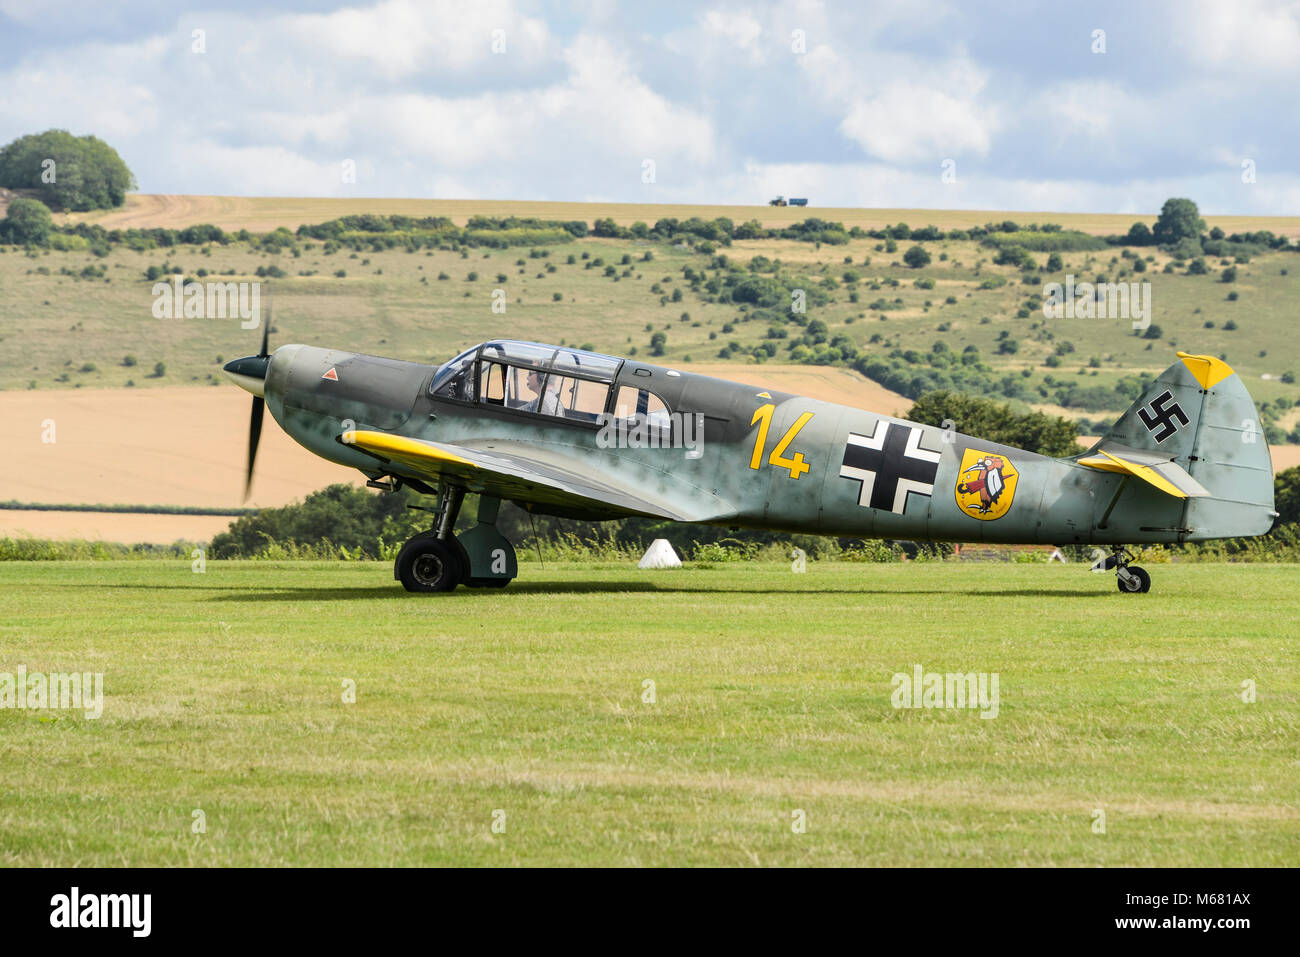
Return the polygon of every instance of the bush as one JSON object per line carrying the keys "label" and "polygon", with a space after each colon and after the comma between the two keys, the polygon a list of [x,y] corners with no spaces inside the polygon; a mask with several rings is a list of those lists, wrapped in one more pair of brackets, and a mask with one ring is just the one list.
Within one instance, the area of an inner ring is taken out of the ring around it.
{"label": "bush", "polygon": [[1043,231],[1025,230],[1016,230],[988,235],[981,241],[984,245],[1001,248],[1013,245],[1019,246],[1028,251],[1040,252],[1065,251],[1095,251],[1108,248],[1109,244],[1104,238],[1074,230]]}
{"label": "bush", "polygon": [[914,245],[907,250],[904,255],[903,260],[905,264],[912,268],[921,268],[930,264],[932,260],[930,255],[921,245]]}
{"label": "bush", "polygon": [[278,508],[267,508],[236,520],[227,531],[213,537],[210,549],[211,558],[247,558],[267,554],[268,548],[277,548],[292,556],[304,547],[321,551],[320,557],[337,557],[337,549],[347,549],[358,557],[384,558],[385,541],[402,542],[411,533],[406,506],[413,498],[405,491],[381,496],[346,484],[335,484],[307,496],[303,502]]}
{"label": "bush", "polygon": [[38,200],[20,197],[15,199],[10,203],[5,220],[0,221],[0,241],[21,245],[28,244],[42,246],[47,244],[54,226],[49,208]]}

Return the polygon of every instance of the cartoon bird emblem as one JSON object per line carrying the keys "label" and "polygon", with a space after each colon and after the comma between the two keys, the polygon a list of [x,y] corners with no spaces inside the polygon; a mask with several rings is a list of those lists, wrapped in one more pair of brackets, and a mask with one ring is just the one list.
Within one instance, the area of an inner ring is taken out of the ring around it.
{"label": "cartoon bird emblem", "polygon": [[957,503],[968,515],[983,520],[991,520],[1001,517],[1010,507],[1018,474],[1014,468],[1004,456],[968,450],[963,460],[956,488]]}

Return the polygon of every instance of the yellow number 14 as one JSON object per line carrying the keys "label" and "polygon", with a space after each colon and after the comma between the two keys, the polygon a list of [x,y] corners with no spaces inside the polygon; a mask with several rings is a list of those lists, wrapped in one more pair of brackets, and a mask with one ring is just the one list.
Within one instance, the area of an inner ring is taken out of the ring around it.
{"label": "yellow number 14", "polygon": [[[801,452],[796,452],[792,458],[786,458],[785,454],[796,435],[815,414],[811,412],[805,412],[793,423],[772,451],[768,459],[769,464],[788,469],[792,478],[797,480],[800,476],[810,470]],[[762,457],[775,408],[774,404],[768,403],[756,409],[751,420],[751,425],[759,424],[750,464],[750,469],[759,470],[762,461]]]}

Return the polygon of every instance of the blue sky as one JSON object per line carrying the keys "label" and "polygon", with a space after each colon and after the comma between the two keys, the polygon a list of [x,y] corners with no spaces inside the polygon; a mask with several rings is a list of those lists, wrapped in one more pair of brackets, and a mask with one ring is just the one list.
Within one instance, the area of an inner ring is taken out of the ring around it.
{"label": "blue sky", "polygon": [[[1205,212],[1300,215],[1300,2],[1000,3],[532,3],[525,0],[233,3],[0,0],[0,142],[54,126],[99,135],[120,150],[145,192],[728,203],[761,203],[776,193],[810,197],[814,206],[872,206],[1153,213],[1169,195],[1191,196]],[[1253,163],[1255,182],[1242,182],[1244,161]],[[344,162],[355,163],[355,182],[344,182]],[[645,160],[654,161],[654,182],[644,182]],[[950,159],[954,182],[941,176]]]}

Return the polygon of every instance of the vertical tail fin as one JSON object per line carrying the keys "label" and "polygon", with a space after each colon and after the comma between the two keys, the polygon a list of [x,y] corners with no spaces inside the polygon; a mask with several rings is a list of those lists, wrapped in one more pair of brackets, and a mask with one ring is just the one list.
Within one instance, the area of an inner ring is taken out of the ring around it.
{"label": "vertical tail fin", "polygon": [[[1179,527],[1186,530],[1182,537],[1188,540],[1258,535],[1267,532],[1275,519],[1272,461],[1256,409],[1241,379],[1223,359],[1179,352],[1178,358],[1116,423],[1080,463],[1115,471],[1119,469],[1093,463],[1119,457],[1125,466],[1146,466],[1176,486],[1169,494],[1185,493]],[[1148,474],[1139,476],[1160,487]]]}

